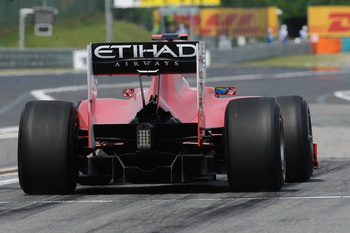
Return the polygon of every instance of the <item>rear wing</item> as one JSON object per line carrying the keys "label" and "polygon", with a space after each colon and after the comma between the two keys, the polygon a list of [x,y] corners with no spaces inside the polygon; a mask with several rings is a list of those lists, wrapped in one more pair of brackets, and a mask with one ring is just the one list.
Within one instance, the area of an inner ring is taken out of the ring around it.
{"label": "rear wing", "polygon": [[87,60],[88,97],[89,125],[89,148],[95,148],[95,142],[93,130],[95,106],[97,95],[97,83],[96,76],[103,75],[149,75],[151,76],[165,74],[196,74],[197,78],[197,98],[198,120],[198,145],[201,145],[204,134],[203,96],[206,75],[205,43],[200,41],[163,41],[161,42],[122,43],[92,43],[87,46],[88,55]]}
{"label": "rear wing", "polygon": [[180,41],[182,42],[154,42],[132,43],[93,43],[89,46],[91,50],[91,59],[93,75],[111,75],[140,74],[146,73],[169,74],[175,74],[196,73],[197,69],[196,65],[197,61],[198,42]]}

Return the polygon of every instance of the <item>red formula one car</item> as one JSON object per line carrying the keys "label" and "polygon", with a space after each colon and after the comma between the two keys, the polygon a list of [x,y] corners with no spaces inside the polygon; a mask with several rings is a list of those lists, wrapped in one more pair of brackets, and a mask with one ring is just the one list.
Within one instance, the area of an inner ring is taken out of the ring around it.
{"label": "red formula one car", "polygon": [[[33,101],[27,103],[21,115],[18,146],[18,167],[20,186],[26,194],[44,193],[63,194],[74,192],[77,184],[86,185],[101,185],[121,183],[164,183],[214,180],[217,173],[227,172],[228,184],[232,191],[279,191],[285,182],[298,182],[308,180],[313,172],[315,157],[309,108],[304,99],[298,96],[264,97],[234,96],[236,91],[235,87],[205,87],[206,72],[205,61],[205,44],[200,41],[186,41],[187,35],[167,34],[152,37],[162,41],[139,43],[92,43],[87,47],[88,53],[88,99],[80,101],[77,107],[70,102],[58,101]],[[129,99],[97,98],[98,75],[111,75],[111,79],[118,75],[133,75],[139,79],[140,88],[125,88],[122,93]],[[195,87],[190,87],[181,74],[195,74],[197,82]],[[150,85],[146,87],[143,83],[150,79]]]}

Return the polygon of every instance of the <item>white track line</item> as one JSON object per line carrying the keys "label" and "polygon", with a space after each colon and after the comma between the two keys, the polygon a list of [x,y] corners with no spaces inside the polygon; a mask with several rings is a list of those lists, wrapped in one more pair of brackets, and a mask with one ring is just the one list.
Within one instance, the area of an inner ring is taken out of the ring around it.
{"label": "white track line", "polygon": [[[260,74],[242,75],[232,76],[210,77],[206,79],[207,84],[213,82],[236,81],[248,80],[267,79],[279,79],[301,77],[306,76],[319,75],[342,74],[349,73],[349,71],[303,71],[299,72],[293,72],[274,74]],[[55,88],[35,90],[32,90],[31,93],[32,96],[39,100],[54,100],[54,98],[48,94],[55,93],[65,92],[72,91],[76,91],[87,90],[87,85],[81,85],[79,86],[70,86]],[[129,83],[107,84],[98,85],[99,89],[117,88],[121,88],[126,86],[133,87],[137,87],[139,84],[139,82],[131,82]],[[350,101],[350,91],[340,91],[333,93],[336,97]],[[195,80],[190,79],[188,83],[195,83]],[[149,85],[150,82],[145,82],[144,85]]]}
{"label": "white track line", "polygon": [[[31,91],[31,95],[35,98],[39,100],[56,100],[51,96],[48,94],[55,93],[65,92],[74,91],[78,91],[87,90],[87,85],[81,85],[79,86],[70,86],[54,88],[46,89],[33,90]],[[126,86],[131,87],[137,87],[139,84],[139,82],[130,82],[128,83],[106,84],[99,85],[98,88],[101,89],[117,88],[121,88]],[[151,83],[149,82],[144,82],[145,85],[149,85]]]}
{"label": "white track line", "polygon": [[[210,77],[206,79],[207,84],[213,82],[236,81],[246,80],[267,79],[279,79],[299,77],[316,75],[320,75],[341,74],[349,73],[349,71],[303,71],[299,72],[293,72],[274,74],[262,74],[240,75],[232,76]],[[56,93],[74,91],[78,91],[87,90],[87,85],[82,85],[78,86],[68,86],[56,88],[33,90],[30,93],[33,97],[39,100],[54,100],[56,99],[49,94]],[[130,82],[128,83],[106,84],[98,85],[99,89],[117,88],[121,88],[126,86],[131,87],[137,87],[139,84],[139,82]],[[7,128],[0,129],[0,139],[17,138],[18,128],[17,126],[17,131],[9,132],[5,133],[1,131]],[[345,90],[343,91],[338,91],[334,93],[334,96],[345,100],[350,101],[350,90]],[[190,79],[188,83],[195,83],[195,80]],[[144,82],[145,85],[149,85],[150,82]],[[14,126],[9,128],[15,128]],[[7,106],[4,107],[7,108]]]}
{"label": "white track line", "polygon": [[6,139],[17,138],[18,136],[18,126],[11,126],[13,127],[0,128],[0,139]]}
{"label": "white track line", "polygon": [[350,90],[345,90],[341,91],[338,91],[334,93],[334,96],[339,97],[337,98],[343,99],[349,101],[350,101]]}
{"label": "white track line", "polygon": [[31,95],[29,93],[25,93],[21,95],[16,98],[5,105],[4,107],[0,108],[0,115],[4,114],[10,110],[23,101]]}
{"label": "white track line", "polygon": [[19,179],[17,178],[13,178],[15,179],[0,180],[0,186],[1,186],[12,184],[20,182],[19,181]]}
{"label": "white track line", "polygon": [[[242,200],[246,201],[251,200],[282,200],[280,201],[287,200],[325,200],[325,199],[329,200],[350,199],[350,195],[335,195],[329,196],[326,195],[322,196],[300,196],[268,197],[246,197],[214,198],[194,198],[180,199],[183,201],[191,201],[210,202],[215,201],[213,202],[223,201],[227,202],[228,201]],[[29,203],[42,204],[55,203],[60,204],[60,203],[64,204],[69,203],[74,204],[79,203],[77,204],[86,203],[86,204],[93,203],[111,203],[132,202],[136,200],[130,199],[126,199],[104,200],[92,200],[60,200],[54,201],[56,200],[40,201],[29,201]],[[138,201],[155,202],[177,202],[180,200],[175,198],[176,199],[142,199]],[[16,203],[18,202],[4,201],[0,201],[0,204],[7,204]]]}

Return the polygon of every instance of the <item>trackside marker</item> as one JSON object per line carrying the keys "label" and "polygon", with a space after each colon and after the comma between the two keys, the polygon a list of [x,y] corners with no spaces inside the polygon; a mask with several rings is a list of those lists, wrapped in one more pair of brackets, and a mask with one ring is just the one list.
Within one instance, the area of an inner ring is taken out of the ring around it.
{"label": "trackside marker", "polygon": [[17,178],[13,178],[15,179],[1,180],[0,181],[0,186],[9,185],[10,184],[19,183],[19,179]]}

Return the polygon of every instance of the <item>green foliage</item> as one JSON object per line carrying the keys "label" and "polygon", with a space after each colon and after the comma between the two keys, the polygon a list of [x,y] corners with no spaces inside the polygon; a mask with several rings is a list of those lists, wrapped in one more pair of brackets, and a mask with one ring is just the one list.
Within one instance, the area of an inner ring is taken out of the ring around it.
{"label": "green foliage", "polygon": [[[88,43],[95,42],[105,42],[106,40],[105,18],[102,16],[99,17],[91,18],[79,18],[62,21],[58,21],[53,27],[53,36],[35,36],[33,26],[31,25],[26,28],[25,43],[25,48],[85,48]],[[124,21],[114,21],[113,26],[114,38],[116,42],[147,41],[151,39],[151,33],[136,24]],[[15,32],[9,33],[0,37],[0,47],[18,47],[19,36],[17,31]]]}
{"label": "green foliage", "polygon": [[349,68],[350,66],[349,62],[350,54],[348,53],[340,53],[336,54],[310,54],[306,55],[286,56],[277,57],[244,63],[240,63],[240,65],[253,66],[263,66],[284,67],[307,68],[319,68],[323,67],[334,68]]}
{"label": "green foliage", "polygon": [[114,14],[118,19],[122,19],[128,21],[133,22],[146,28],[151,31],[153,27],[153,12],[156,8],[127,8],[125,9],[114,9]]}
{"label": "green foliage", "polygon": [[[20,9],[25,8],[31,8],[39,6],[47,6],[56,8],[58,10],[57,21],[65,20],[83,16],[88,17],[95,16],[100,14],[104,12],[104,0],[0,0],[0,32],[14,30],[18,27],[19,15]],[[28,21],[32,21],[33,15],[28,15],[27,18]]]}
{"label": "green foliage", "polygon": [[298,17],[307,17],[307,7],[314,5],[348,5],[350,4],[349,0],[297,0],[293,1],[289,0],[234,0],[221,0],[222,7],[260,7],[275,6],[279,8],[283,11],[281,18],[284,19]]}

